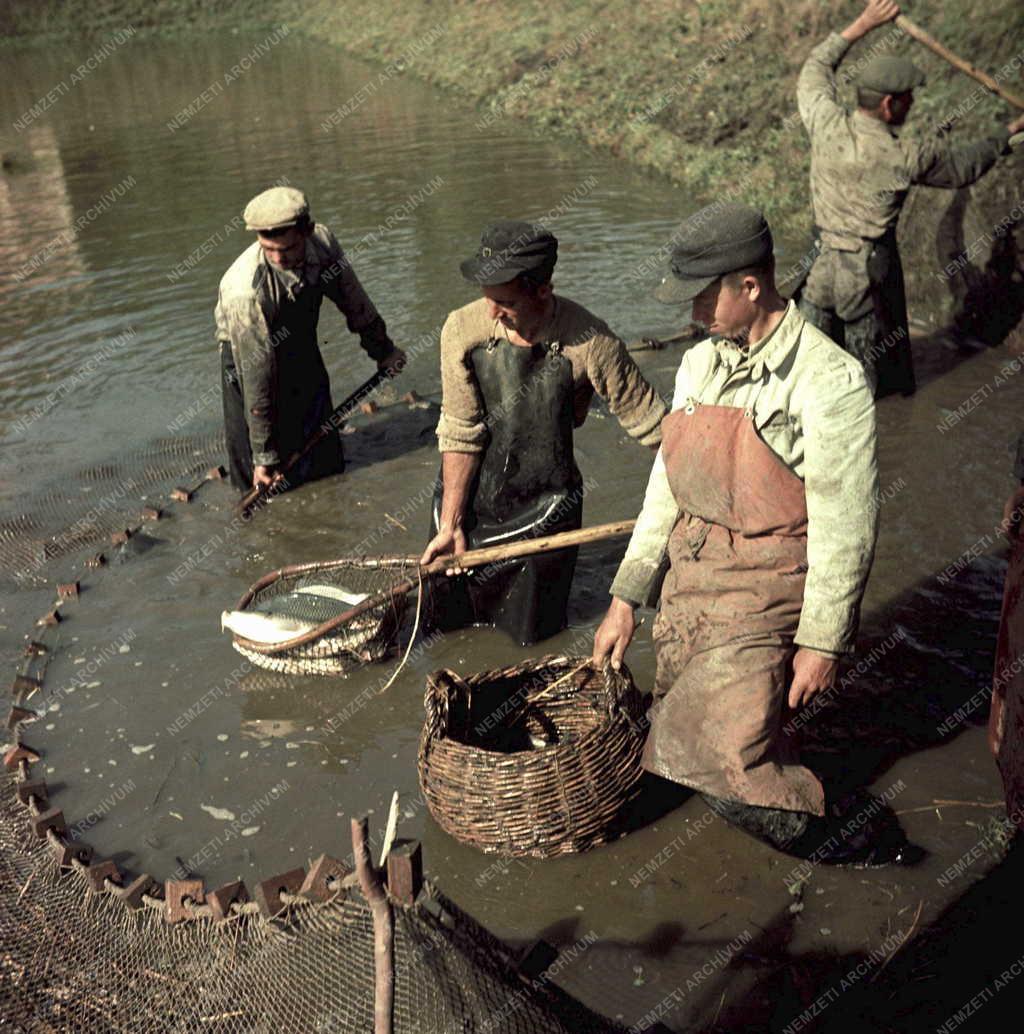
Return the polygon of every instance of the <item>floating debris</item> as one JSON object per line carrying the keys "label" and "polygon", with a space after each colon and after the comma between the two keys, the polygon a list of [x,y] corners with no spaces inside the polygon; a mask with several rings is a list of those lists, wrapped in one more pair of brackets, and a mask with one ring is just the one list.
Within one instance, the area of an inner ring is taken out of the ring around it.
{"label": "floating debris", "polygon": [[199,806],[214,818],[223,821],[231,821],[235,819],[235,814],[228,809],[220,808],[211,805],[203,804]]}
{"label": "floating debris", "polygon": [[242,830],[240,835],[244,837],[252,836],[259,832],[262,827],[259,825],[247,827]]}
{"label": "floating debris", "polygon": [[152,750],[156,743],[152,743],[147,745],[132,745],[131,749],[134,754],[139,755],[144,754]]}

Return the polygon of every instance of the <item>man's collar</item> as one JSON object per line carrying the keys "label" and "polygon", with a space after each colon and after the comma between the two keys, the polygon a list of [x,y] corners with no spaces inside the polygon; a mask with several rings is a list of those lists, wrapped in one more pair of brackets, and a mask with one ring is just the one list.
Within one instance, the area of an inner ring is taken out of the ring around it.
{"label": "man's collar", "polygon": [[754,377],[760,376],[764,367],[774,373],[783,363],[798,344],[802,322],[795,302],[791,300],[787,304],[783,317],[779,322],[768,334],[753,345],[743,349],[733,343],[721,338],[717,339],[717,343],[726,345],[729,360],[728,365],[734,367],[741,363],[749,363]]}
{"label": "man's collar", "polygon": [[860,109],[855,109],[853,115],[858,121],[858,127],[864,131],[892,138],[898,138],[898,132],[895,127],[883,121],[865,113]]}

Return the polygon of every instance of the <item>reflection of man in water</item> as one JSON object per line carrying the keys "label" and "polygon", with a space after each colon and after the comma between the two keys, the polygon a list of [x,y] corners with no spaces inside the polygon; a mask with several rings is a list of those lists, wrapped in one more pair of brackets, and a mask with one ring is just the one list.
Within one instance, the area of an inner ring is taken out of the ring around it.
{"label": "reflection of man in water", "polygon": [[[557,257],[557,239],[543,228],[521,222],[497,222],[484,231],[477,255],[460,265],[464,278],[479,285],[484,297],[450,314],[441,335],[442,411],[437,430],[442,459],[442,478],[433,508],[432,537],[422,559],[581,527],[583,487],[573,454],[573,430],[582,424],[594,392],[604,398],[626,432],[642,444],[657,447],[665,407],[616,336],[604,322],[574,302],[553,292],[551,280]],[[557,633],[563,627],[577,552],[570,549],[500,567],[457,583],[445,607],[445,624],[482,623],[498,625],[524,645]]]}
{"label": "reflection of man in water", "polygon": [[924,74],[907,59],[893,55],[873,56],[857,76],[857,108],[852,114],[839,103],[835,71],[853,42],[899,15],[900,7],[891,0],[870,0],[861,15],[840,33],[833,33],[811,53],[800,74],[797,92],[799,110],[811,140],[811,191],[819,250],[799,299],[803,315],[860,360],[878,397],[897,391],[909,396],[915,389],[902,267],[896,241],[897,220],[912,184],[956,189],[973,183],[991,168],[1001,154],[1008,154],[1007,139],[1024,126],[1024,115],[994,137],[955,147],[938,138],[915,142],[898,135],[914,101],[914,89],[924,84]]}
{"label": "reflection of man in water", "polygon": [[[830,839],[833,828],[822,785],[800,759],[785,718],[834,684],[840,657],[854,646],[861,600],[873,557],[877,526],[876,409],[862,369],[776,292],[772,236],[762,213],[744,206],[716,204],[696,214],[677,231],[670,274],[655,294],[663,302],[692,303],[692,320],[708,327],[712,336],[685,353],[677,375],[672,411],[662,423],[662,442],[632,538],[612,586],[612,603],[594,638],[593,660],[618,665],[635,632],[634,608],[661,599],[653,633],[656,650],[655,704],[642,762],[648,771],[699,791],[717,813],[777,847],[806,857]],[[879,860],[870,844],[837,835],[829,850],[833,859]],[[669,571],[658,593],[665,561]]]}
{"label": "reflection of man in water", "polygon": [[[404,354],[391,343],[385,325],[330,230],[312,221],[305,195],[293,187],[272,187],[251,200],[244,211],[246,229],[257,231],[257,241],[243,252],[222,278],[215,314],[222,366],[222,393],[231,482],[241,490],[273,481],[277,468],[289,459],[333,412],[329,380],[316,339],[321,300],[326,296],[345,315],[350,332],[359,334],[361,346],[381,369],[396,372],[404,362]],[[340,438],[330,433],[287,477],[292,485],[340,471],[344,467]]]}

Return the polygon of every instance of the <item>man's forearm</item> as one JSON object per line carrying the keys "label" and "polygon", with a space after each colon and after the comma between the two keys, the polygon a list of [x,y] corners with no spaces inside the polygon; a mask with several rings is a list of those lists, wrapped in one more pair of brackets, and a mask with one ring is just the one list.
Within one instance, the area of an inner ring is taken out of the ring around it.
{"label": "man's forearm", "polygon": [[482,453],[444,452],[442,456],[442,474],[443,494],[439,530],[453,530],[461,528],[468,504],[471,489],[482,459]]}

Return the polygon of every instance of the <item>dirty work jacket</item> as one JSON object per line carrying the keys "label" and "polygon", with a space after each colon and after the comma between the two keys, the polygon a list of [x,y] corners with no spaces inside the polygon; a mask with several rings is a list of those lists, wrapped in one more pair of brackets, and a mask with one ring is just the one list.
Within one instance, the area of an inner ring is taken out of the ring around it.
{"label": "dirty work jacket", "polygon": [[[676,379],[672,409],[684,408],[691,398],[704,404],[749,408],[754,414],[754,427],[768,447],[804,483],[808,519],[807,542],[808,569],[796,644],[835,654],[850,652],[856,635],[860,604],[873,558],[877,529],[878,493],[874,402],[860,363],[805,320],[791,301],[778,327],[746,352],[721,338],[706,339],[685,352]],[[670,488],[660,450],[649,480],[642,511],[611,589],[612,595],[635,604],[654,605],[669,537],[680,515]]]}
{"label": "dirty work jacket", "polygon": [[843,253],[856,252],[893,231],[911,185],[953,188],[967,186],[982,176],[1005,150],[1009,133],[956,147],[940,137],[916,141],[900,135],[897,129],[858,110],[851,112],[839,103],[835,71],[851,44],[835,32],[812,51],[799,76],[797,91],[798,108],[811,140],[811,193],[815,224],[819,228],[823,249],[803,290],[808,299],[823,308],[832,308],[846,321],[861,317],[869,308],[866,260],[843,259]]}
{"label": "dirty work jacket", "polygon": [[[360,344],[373,360],[383,359],[393,348],[384,323],[362,286],[332,231],[318,223],[307,240],[304,264],[299,270],[281,270],[267,261],[257,240],[237,258],[221,280],[215,315],[217,340],[230,342],[242,388],[254,465],[270,466],[288,458],[279,454],[274,434],[276,370],[276,350],[284,341],[292,354],[309,353],[311,377],[322,369],[316,332],[321,302],[325,296],[345,315],[349,331],[360,334]],[[317,386],[309,385],[310,396]]]}

